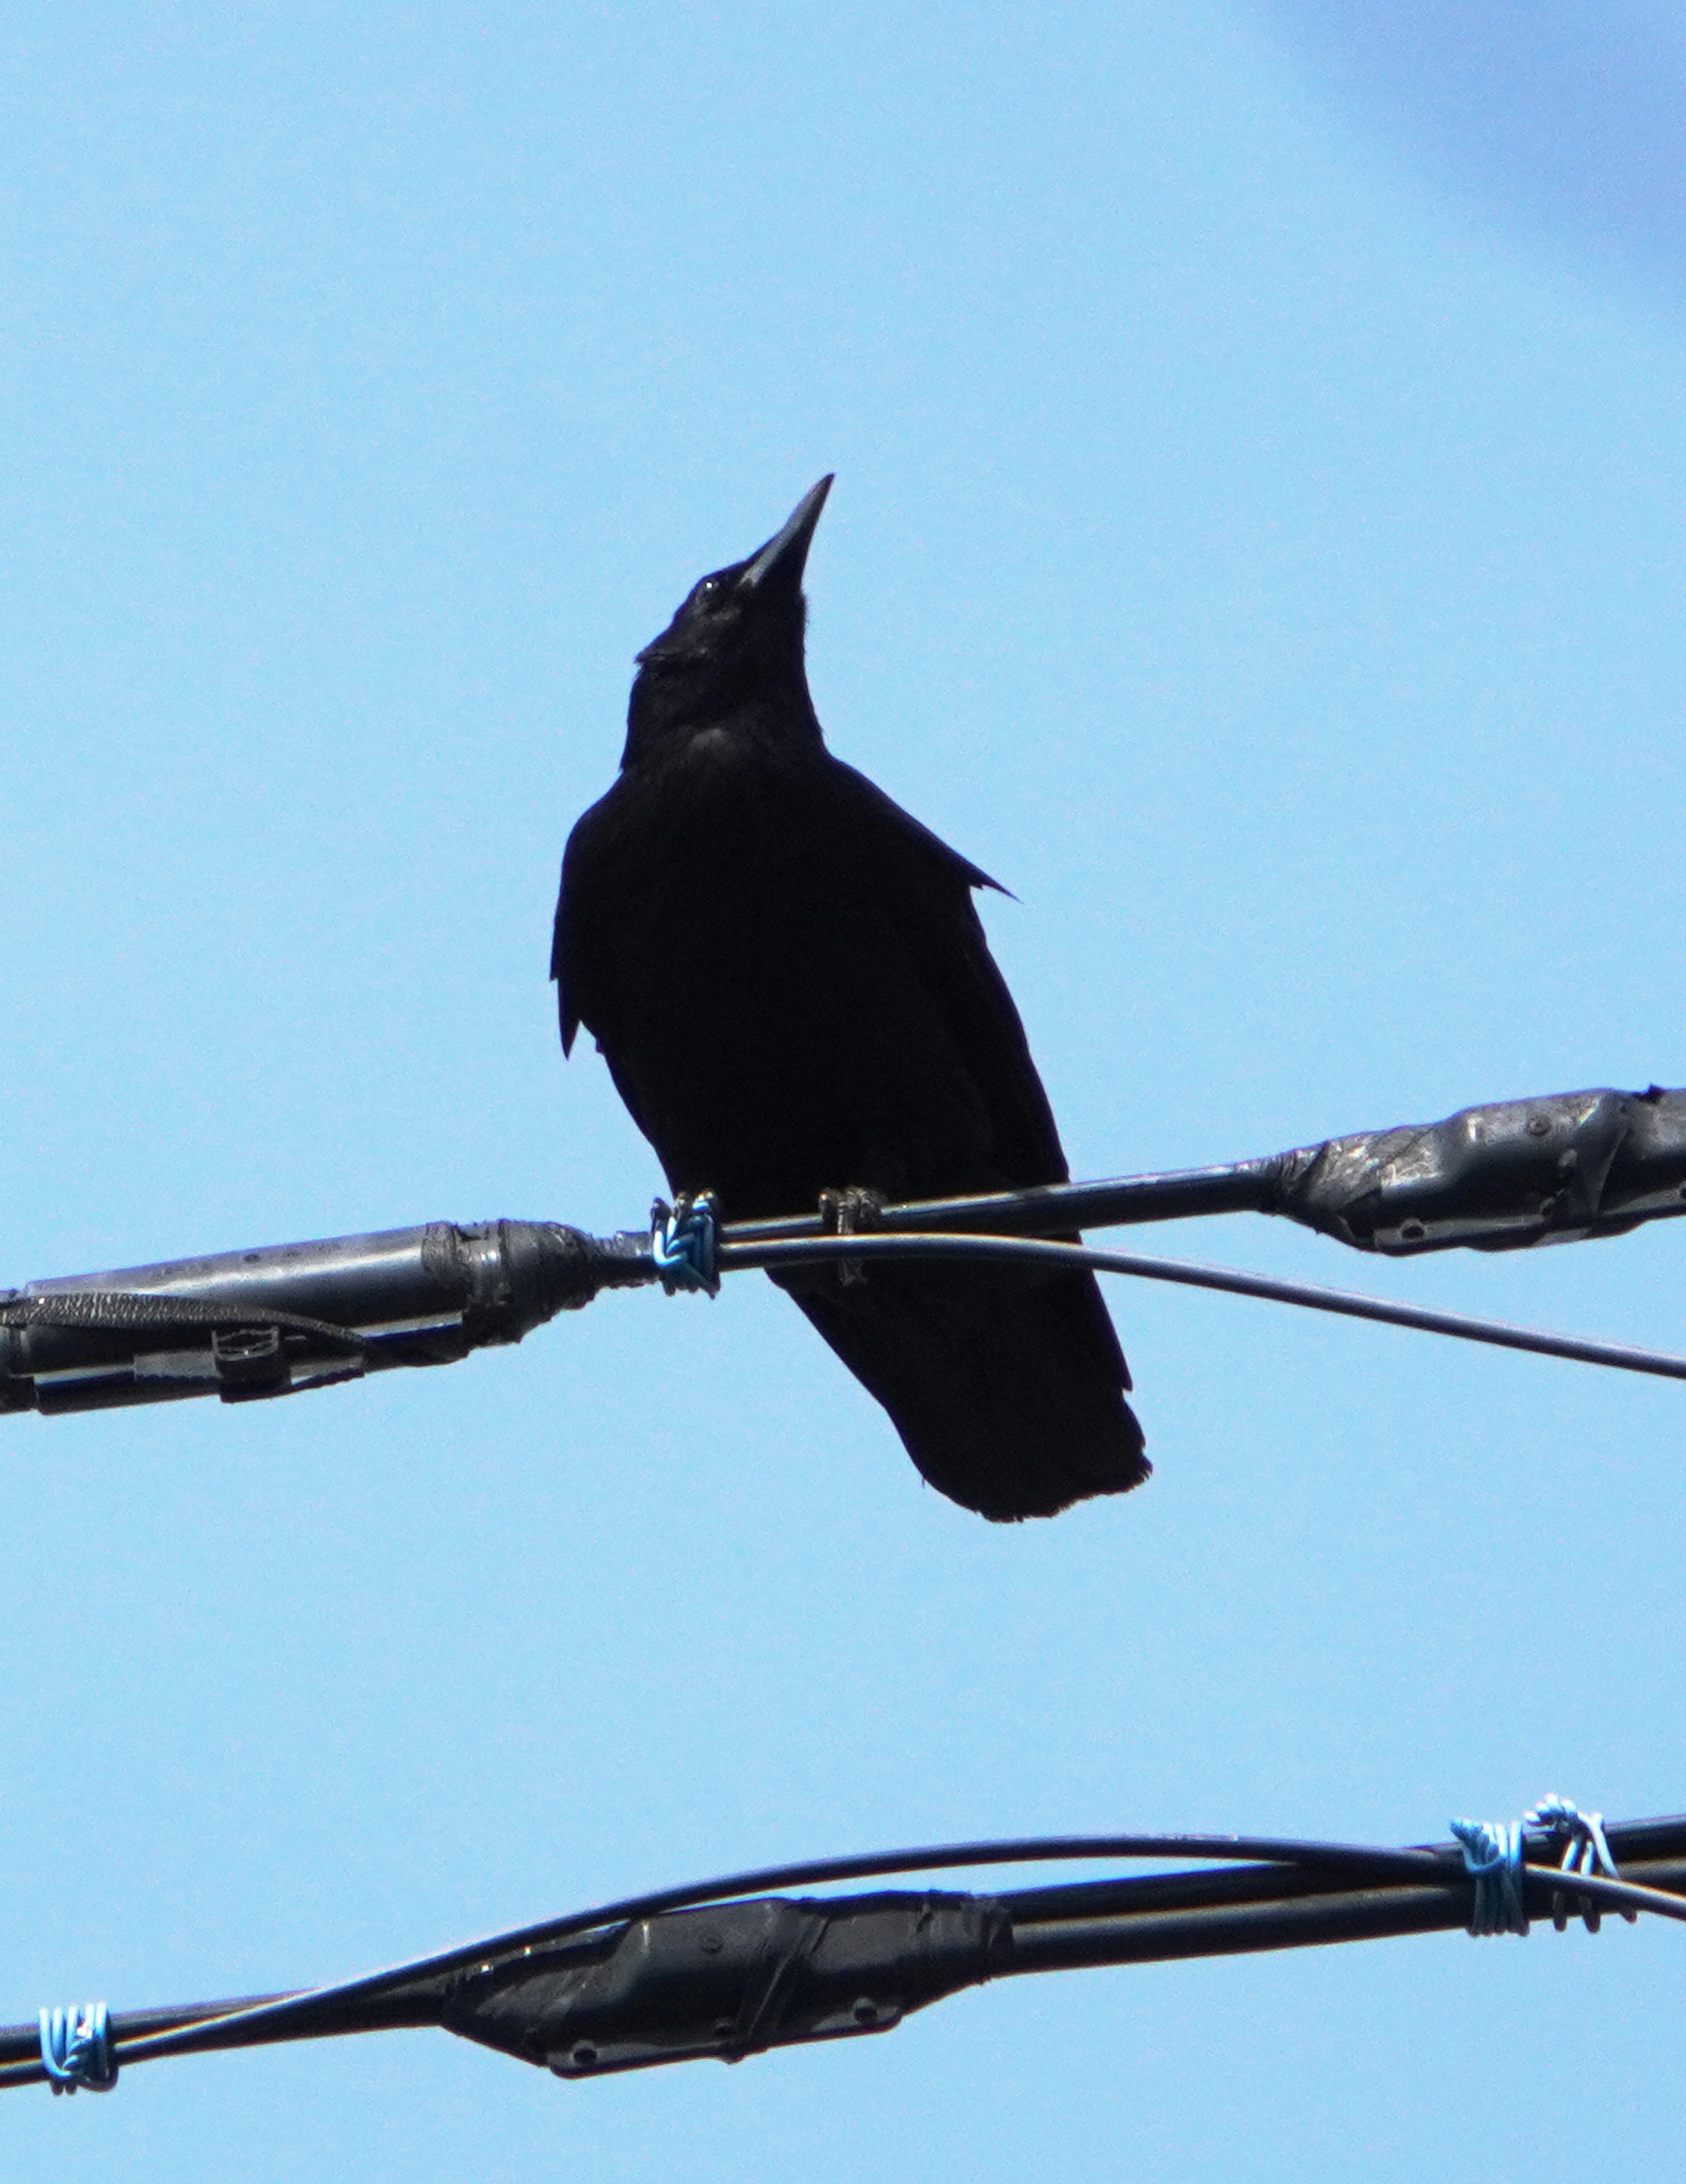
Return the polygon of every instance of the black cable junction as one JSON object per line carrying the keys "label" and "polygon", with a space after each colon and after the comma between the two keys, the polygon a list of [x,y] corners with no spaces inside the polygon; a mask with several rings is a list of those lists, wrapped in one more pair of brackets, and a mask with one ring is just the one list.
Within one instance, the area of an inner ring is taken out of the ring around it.
{"label": "black cable junction", "polygon": [[[0,2029],[0,2088],[51,2081],[57,2090],[109,2089],[121,2068],[173,2055],[405,2028],[439,2027],[572,2079],[707,2056],[732,2062],[768,2048],[890,2030],[913,2011],[973,1986],[1025,1974],[1283,1949],[1450,1930],[1527,1931],[1530,1919],[1582,1918],[1595,1931],[1601,1910],[1686,1919],[1686,1814],[1610,1825],[1552,1797],[1521,1822],[1492,1830],[1459,1822],[1460,1841],[1399,1849],[1234,1836],[1120,1834],[963,1843],[774,1866],[600,1905],[313,1990],[120,2012],[98,2004]],[[782,1892],[969,1868],[1118,1860],[1207,1861],[1206,1869],[1158,1871],[984,1894],[921,1889],[796,1897]],[[1503,1866],[1511,1908],[1496,1923],[1482,1903],[1494,1866]]]}
{"label": "black cable junction", "polygon": [[1620,1234],[1647,1221],[1686,1212],[1686,1089],[1629,1094],[1602,1089],[1474,1106],[1438,1123],[1369,1133],[1226,1166],[885,1206],[857,1192],[827,1193],[821,1211],[776,1219],[722,1223],[708,1244],[708,1280],[680,1284],[648,1230],[600,1238],[559,1223],[503,1220],[469,1225],[443,1223],[33,1282],[0,1295],[0,1411],[66,1412],[214,1394],[228,1401],[265,1399],[394,1368],[451,1362],[483,1346],[511,1343],[612,1287],[712,1285],[714,1272],[818,1260],[934,1256],[1045,1260],[1274,1301],[1625,1370],[1686,1379],[1686,1358],[1210,1266],[1091,1249],[1062,1239],[1075,1229],[1247,1212],[1285,1217],[1357,1249],[1393,1257],[1456,1247],[1506,1250]]}

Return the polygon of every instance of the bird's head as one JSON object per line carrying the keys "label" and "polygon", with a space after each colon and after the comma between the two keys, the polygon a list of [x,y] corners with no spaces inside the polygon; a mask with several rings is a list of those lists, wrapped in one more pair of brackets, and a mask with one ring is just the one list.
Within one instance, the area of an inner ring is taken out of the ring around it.
{"label": "bird's head", "polygon": [[628,710],[628,733],[622,766],[635,762],[689,725],[701,724],[778,690],[797,695],[809,713],[804,657],[806,608],[801,580],[810,545],[832,482],[829,474],[808,491],[779,531],[750,557],[705,576],[694,586],[666,630],[640,652]]}

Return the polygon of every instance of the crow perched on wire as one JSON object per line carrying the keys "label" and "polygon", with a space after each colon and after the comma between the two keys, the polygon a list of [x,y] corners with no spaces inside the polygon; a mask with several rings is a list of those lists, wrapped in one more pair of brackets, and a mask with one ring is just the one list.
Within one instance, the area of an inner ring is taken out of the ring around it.
{"label": "crow perched on wire", "polygon": [[[593,1033],[632,1117],[656,1149],[674,1191],[715,1190],[729,1220],[809,1210],[823,1190],[870,1189],[897,1201],[1063,1181],[1068,1167],[1016,1010],[987,946],[971,892],[995,883],[826,749],[806,680],[802,571],[831,480],[825,477],[759,552],[697,582],[667,629],[639,655],[618,780],[573,828],[564,861],[552,958],[566,1052],[582,1022]],[[932,1262],[872,1269],[852,1283],[816,1268],[779,1278],[813,1325],[889,1413],[921,1474],[954,1501],[998,1521],[1052,1514],[1084,1496],[1131,1489],[1147,1474],[1141,1428],[1123,1398],[1129,1373],[1092,1274]]]}

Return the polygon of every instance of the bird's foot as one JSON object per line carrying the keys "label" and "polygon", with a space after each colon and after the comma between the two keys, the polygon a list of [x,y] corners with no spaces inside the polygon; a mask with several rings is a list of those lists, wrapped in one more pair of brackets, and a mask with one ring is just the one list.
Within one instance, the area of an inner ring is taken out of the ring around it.
{"label": "bird's foot", "polygon": [[[879,1226],[886,1201],[883,1193],[864,1187],[822,1190],[818,1205],[826,1234],[839,1235],[868,1233]],[[861,1260],[845,1258],[836,1262],[838,1285],[845,1289],[865,1284],[867,1275]]]}

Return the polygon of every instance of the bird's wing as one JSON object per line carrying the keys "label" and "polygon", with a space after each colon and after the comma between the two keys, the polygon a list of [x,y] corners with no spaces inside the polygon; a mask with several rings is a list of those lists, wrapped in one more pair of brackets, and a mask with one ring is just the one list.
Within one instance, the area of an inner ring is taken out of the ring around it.
{"label": "bird's wing", "polygon": [[553,931],[550,976],[557,985],[557,1003],[564,1055],[570,1052],[588,1004],[583,996],[590,989],[591,933],[582,906],[582,871],[589,852],[582,844],[587,830],[583,818],[569,838],[563,862]]}
{"label": "bird's wing", "polygon": [[625,783],[622,777],[577,821],[566,845],[553,934],[550,977],[555,982],[563,1049],[567,1054],[583,1022],[602,1045],[612,1035],[617,975],[615,939],[617,918],[623,907],[625,856],[616,854],[622,848],[626,825]]}
{"label": "bird's wing", "polygon": [[556,983],[563,1054],[567,1055],[583,1022],[589,1028],[609,1067],[611,1078],[636,1127],[647,1139],[652,1135],[633,1077],[622,1061],[614,1003],[617,984],[612,950],[616,904],[613,883],[600,864],[599,852],[612,852],[619,814],[614,788],[577,822],[565,850],[551,949],[550,977]]}
{"label": "bird's wing", "polygon": [[973,898],[974,889],[1007,890],[902,809],[866,777],[836,761],[839,792],[850,808],[853,822],[843,837],[871,861],[873,883],[883,894],[888,922],[912,960],[913,967],[936,1009],[987,1113],[1002,1182],[1020,1186],[1064,1179],[1068,1172],[1052,1112],[1030,1054],[1019,1012],[990,950]]}

